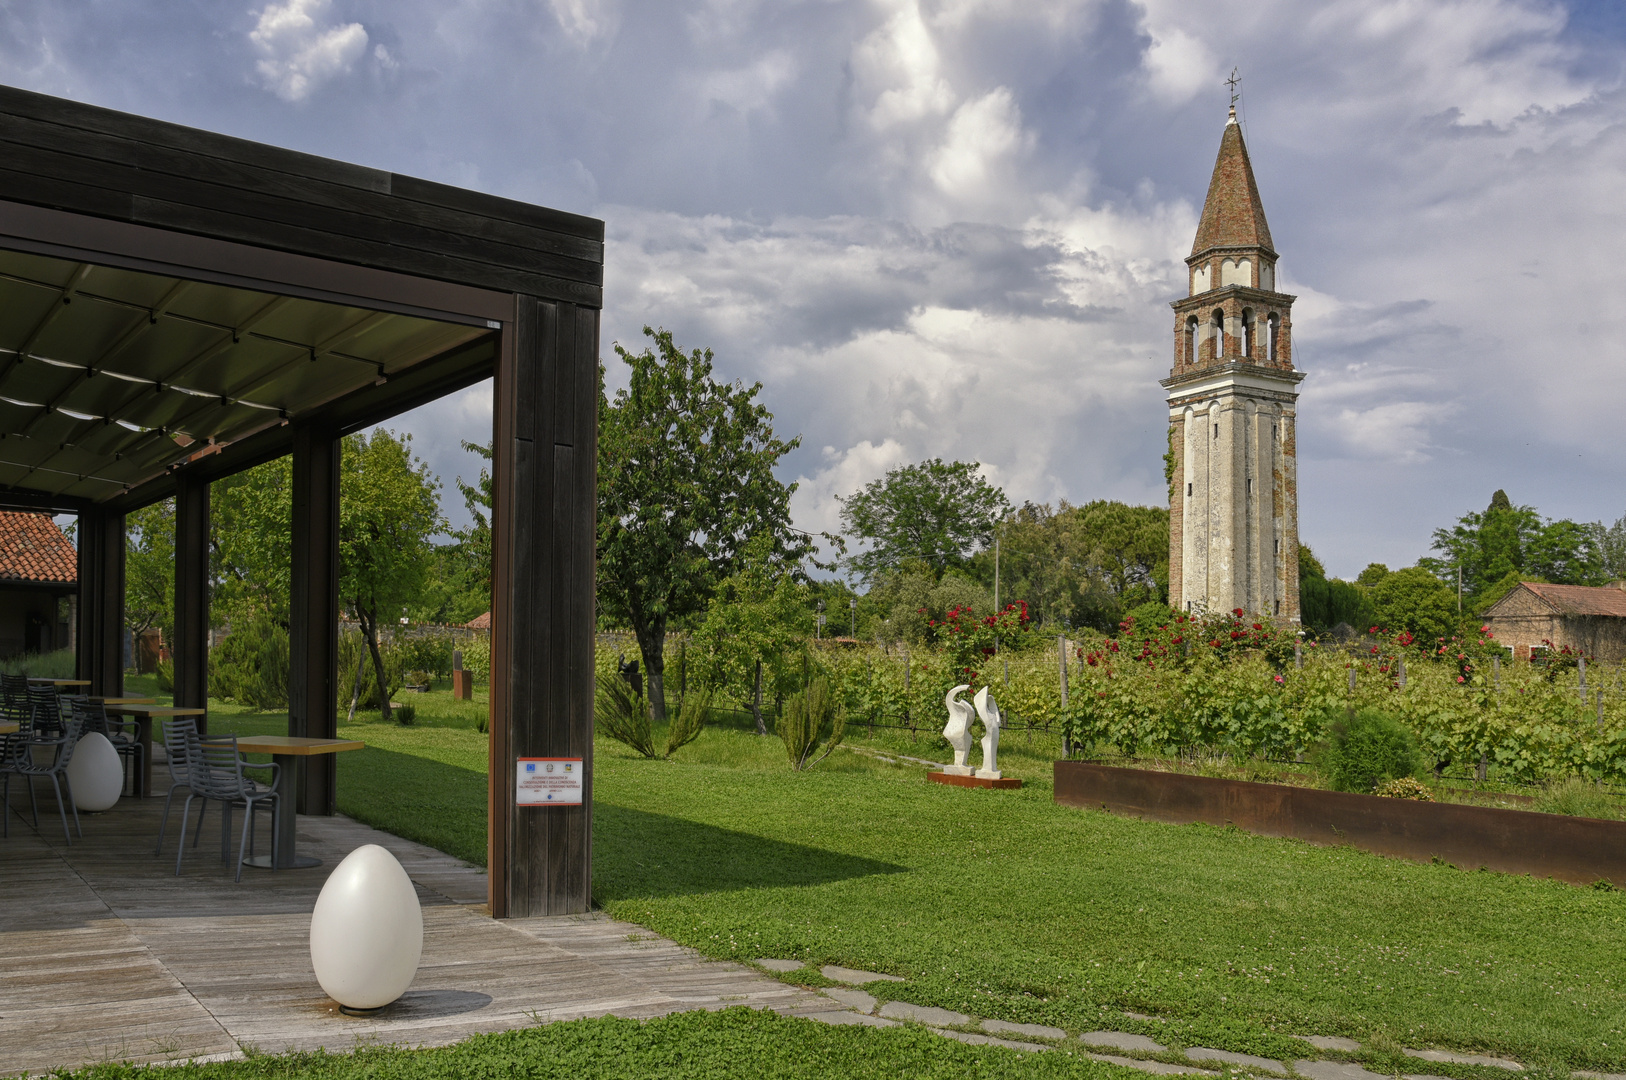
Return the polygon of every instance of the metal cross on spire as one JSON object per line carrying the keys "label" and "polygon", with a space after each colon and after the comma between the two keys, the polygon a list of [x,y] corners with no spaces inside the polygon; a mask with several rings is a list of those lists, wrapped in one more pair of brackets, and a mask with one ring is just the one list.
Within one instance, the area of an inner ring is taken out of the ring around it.
{"label": "metal cross on spire", "polygon": [[1237,67],[1233,67],[1233,70],[1229,78],[1224,80],[1230,89],[1230,105],[1233,110],[1240,96],[1237,88],[1241,81]]}

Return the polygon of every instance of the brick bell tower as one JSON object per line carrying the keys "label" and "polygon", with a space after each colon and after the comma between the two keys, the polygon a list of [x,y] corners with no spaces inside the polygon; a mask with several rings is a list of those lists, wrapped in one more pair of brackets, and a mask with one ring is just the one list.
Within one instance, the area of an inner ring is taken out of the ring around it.
{"label": "brick bell tower", "polygon": [[1276,255],[1233,103],[1188,264],[1189,296],[1173,303],[1175,348],[1172,374],[1160,383],[1167,391],[1174,468],[1170,491],[1170,605],[1178,610],[1218,612],[1236,609],[1297,624],[1299,608],[1295,417],[1298,384],[1305,375],[1292,367],[1290,310],[1295,297],[1276,291]]}

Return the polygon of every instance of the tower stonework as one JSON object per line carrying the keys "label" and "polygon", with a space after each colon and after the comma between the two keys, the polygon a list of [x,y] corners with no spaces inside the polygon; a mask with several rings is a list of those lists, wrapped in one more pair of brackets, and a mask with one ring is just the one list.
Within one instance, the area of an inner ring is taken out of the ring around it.
{"label": "tower stonework", "polygon": [[1299,619],[1296,447],[1296,387],[1305,375],[1292,367],[1290,310],[1295,297],[1275,291],[1277,259],[1234,107],[1226,126],[1188,265],[1189,296],[1173,303],[1175,348],[1172,375],[1160,383],[1167,391],[1173,471],[1170,492],[1170,605],[1178,610],[1217,612],[1237,610],[1296,623]]}

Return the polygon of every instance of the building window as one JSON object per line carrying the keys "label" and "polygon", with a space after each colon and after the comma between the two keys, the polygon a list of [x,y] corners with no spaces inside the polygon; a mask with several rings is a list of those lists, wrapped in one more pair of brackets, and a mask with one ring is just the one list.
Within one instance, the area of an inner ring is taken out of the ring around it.
{"label": "building window", "polygon": [[1186,495],[1190,498],[1193,494],[1193,484],[1188,481]]}
{"label": "building window", "polygon": [[1281,616],[1281,602],[1279,599],[1274,602],[1274,615]]}
{"label": "building window", "polygon": [[1252,478],[1245,479],[1245,493],[1251,495],[1252,491]]}
{"label": "building window", "polygon": [[1280,539],[1276,538],[1274,541],[1274,550],[1276,554],[1280,554]]}
{"label": "building window", "polygon": [[1268,318],[1268,356],[1270,360],[1277,361],[1281,359],[1279,347],[1279,339],[1280,319],[1277,313],[1271,313]]}
{"label": "building window", "polygon": [[1218,440],[1220,430],[1219,425],[1216,423],[1213,428],[1214,435],[1214,439]]}

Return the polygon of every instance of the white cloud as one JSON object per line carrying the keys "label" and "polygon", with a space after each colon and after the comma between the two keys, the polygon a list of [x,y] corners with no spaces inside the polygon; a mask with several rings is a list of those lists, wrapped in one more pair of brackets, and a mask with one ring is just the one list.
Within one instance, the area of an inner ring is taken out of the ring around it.
{"label": "white cloud", "polygon": [[255,67],[263,85],[285,101],[296,102],[307,99],[320,85],[334,77],[346,73],[366,51],[369,36],[361,24],[325,25],[332,0],[287,0],[284,4],[270,3],[259,13],[257,24],[248,36],[261,56]]}
{"label": "white cloud", "polygon": [[697,95],[705,105],[722,104],[740,112],[748,112],[771,107],[774,98],[790,84],[797,72],[795,57],[788,49],[771,50],[745,67],[707,72],[700,80]]}
{"label": "white cloud", "polygon": [[547,0],[559,26],[577,47],[585,48],[600,40],[613,36],[619,23],[619,12],[614,0]]}
{"label": "white cloud", "polygon": [[985,203],[1009,181],[1012,169],[1034,145],[1034,135],[1023,130],[1020,111],[1010,91],[1000,87],[960,106],[949,121],[944,141],[932,158],[929,174],[940,192],[960,203]]}
{"label": "white cloud", "polygon": [[1158,30],[1143,60],[1151,88],[1160,98],[1173,104],[1184,104],[1203,90],[1211,90],[1219,83],[1220,69],[1204,43],[1175,26]]}

